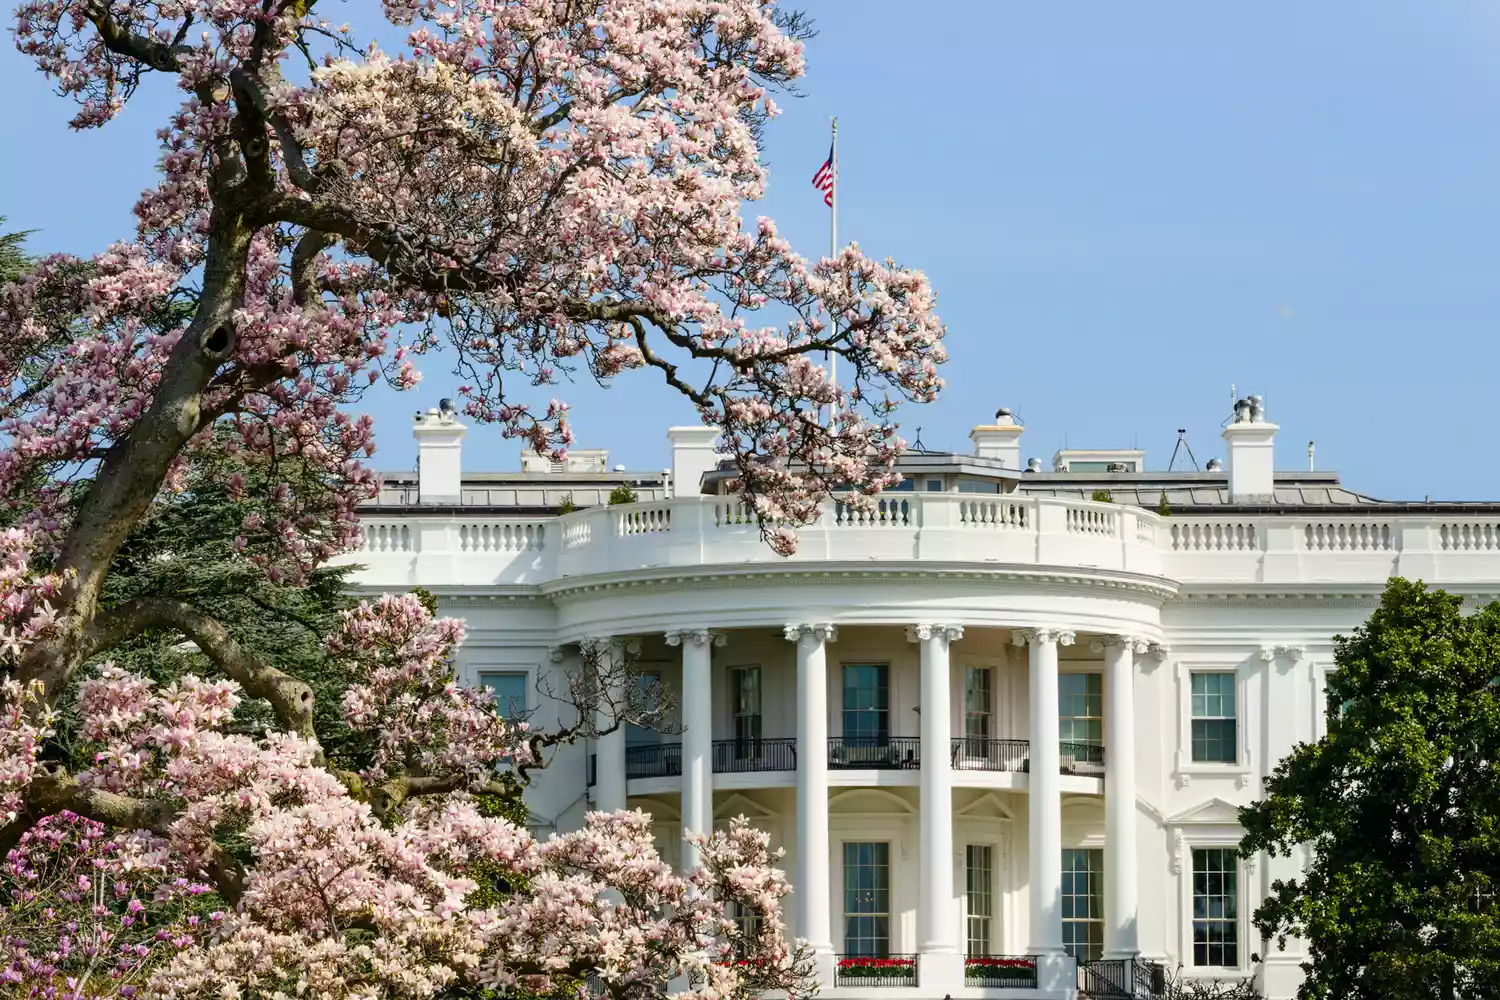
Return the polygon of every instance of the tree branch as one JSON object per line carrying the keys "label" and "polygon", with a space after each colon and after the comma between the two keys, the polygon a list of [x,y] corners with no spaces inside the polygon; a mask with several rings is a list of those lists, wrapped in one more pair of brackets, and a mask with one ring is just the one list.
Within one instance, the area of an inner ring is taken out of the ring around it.
{"label": "tree branch", "polygon": [[238,682],[248,694],[268,701],[282,724],[303,738],[314,739],[314,695],[310,686],[271,665],[240,645],[223,625],[214,618],[185,602],[159,597],[144,597],[133,600],[99,616],[86,636],[90,656],[119,644],[124,639],[153,627],[173,628],[185,635],[229,678]]}

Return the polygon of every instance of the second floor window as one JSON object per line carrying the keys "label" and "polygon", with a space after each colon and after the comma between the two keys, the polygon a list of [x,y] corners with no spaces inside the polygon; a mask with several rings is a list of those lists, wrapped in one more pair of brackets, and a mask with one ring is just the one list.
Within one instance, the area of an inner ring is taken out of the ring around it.
{"label": "second floor window", "polygon": [[[991,739],[991,671],[987,668],[968,667],[965,672],[965,713],[964,734],[967,739],[978,741]],[[981,747],[970,752],[984,752]]]}
{"label": "second floor window", "polygon": [[844,861],[844,951],[847,956],[886,957],[890,952],[890,872],[888,843],[847,842],[843,845]]}
{"label": "second floor window", "polygon": [[889,716],[890,712],[889,669],[886,664],[848,664],[843,667],[843,735],[846,740],[857,740],[860,744],[873,745],[884,744],[890,736]]}
{"label": "second floor window", "polygon": [[1237,716],[1235,676],[1232,672],[1196,672],[1191,675],[1191,758],[1194,763],[1235,763],[1237,759]]}
{"label": "second floor window", "polygon": [[1102,746],[1103,738],[1102,675],[1094,673],[1059,674],[1059,732],[1061,742]]}
{"label": "second floor window", "polygon": [[527,697],[529,686],[527,673],[523,671],[506,671],[502,672],[485,672],[480,675],[480,683],[495,696],[497,712],[505,719],[520,720],[526,717],[528,709]]}
{"label": "second floor window", "polygon": [[[630,699],[630,710],[635,717],[653,717],[659,712],[662,701],[662,678],[660,672],[644,670],[635,674],[631,679],[633,690]],[[659,742],[659,732],[652,727],[630,723],[627,728],[627,746],[638,746]]]}
{"label": "second floor window", "polygon": [[754,752],[754,746],[762,737],[761,670],[758,666],[734,668],[731,672],[732,728],[737,753],[749,754]]}

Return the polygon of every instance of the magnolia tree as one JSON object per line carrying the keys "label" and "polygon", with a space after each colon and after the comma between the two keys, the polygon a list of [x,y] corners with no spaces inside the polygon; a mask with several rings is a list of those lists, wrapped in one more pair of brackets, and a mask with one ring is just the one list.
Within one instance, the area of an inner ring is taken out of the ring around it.
{"label": "magnolia tree", "polygon": [[[160,995],[432,996],[485,988],[649,993],[671,979],[706,997],[805,987],[805,966],[781,930],[782,883],[761,835],[741,826],[704,846],[700,870],[678,877],[655,857],[641,816],[593,816],[586,830],[541,844],[470,796],[496,790],[496,764],[523,769],[583,728],[538,735],[499,722],[486,695],[457,684],[448,656],[460,630],[404,597],[352,609],[325,643],[347,684],[338,713],[358,764],[329,759],[312,686],[246,645],[208,609],[175,593],[113,586],[151,512],[207,476],[248,510],[234,529],[233,557],[268,581],[291,587],[358,539],[357,505],[374,493],[372,423],[349,412],[369,384],[413,385],[421,356],[440,346],[456,359],[467,413],[545,451],[568,446],[566,404],[525,393],[576,373],[606,381],[635,368],[686,396],[721,434],[768,539],[784,553],[834,490],[859,504],[893,480],[895,403],[936,394],[943,333],[925,277],[848,249],[815,263],[795,255],[768,219],[744,226],[738,205],[762,194],[758,133],[776,111],[770,94],[800,76],[806,21],[760,0],[468,0],[384,5],[400,50],[383,51],[321,18],[315,0],[39,0],[17,10],[16,42],[79,108],[76,128],[106,125],[149,73],[173,77],[186,98],[162,130],[162,181],[139,198],[136,235],[89,260],[49,257],[0,291],[0,665],[0,846],[12,849],[1,888],[8,983],[58,997],[146,987]],[[189,639],[212,669],[162,683],[106,660],[162,632]],[[835,388],[819,363],[829,353],[844,359],[845,385]],[[248,733],[241,698],[275,723]],[[596,698],[615,685],[584,677],[576,692]]]}

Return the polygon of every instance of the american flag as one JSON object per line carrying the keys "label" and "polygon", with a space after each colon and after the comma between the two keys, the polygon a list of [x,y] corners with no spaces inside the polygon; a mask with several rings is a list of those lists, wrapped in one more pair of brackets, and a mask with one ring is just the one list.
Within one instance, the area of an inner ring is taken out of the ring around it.
{"label": "american flag", "polygon": [[825,204],[831,207],[833,203],[833,194],[835,179],[834,153],[831,147],[829,156],[817,172],[812,181],[813,186],[823,191]]}

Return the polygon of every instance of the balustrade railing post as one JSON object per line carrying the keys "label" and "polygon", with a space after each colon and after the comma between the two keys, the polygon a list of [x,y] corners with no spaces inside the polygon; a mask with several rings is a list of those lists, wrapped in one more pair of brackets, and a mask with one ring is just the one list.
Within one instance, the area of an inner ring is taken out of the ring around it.
{"label": "balustrade railing post", "polygon": [[1398,550],[1396,569],[1397,575],[1410,579],[1432,580],[1437,574],[1437,557],[1441,549],[1441,544],[1437,519],[1429,517],[1406,517],[1398,521],[1396,535],[1393,541]]}

